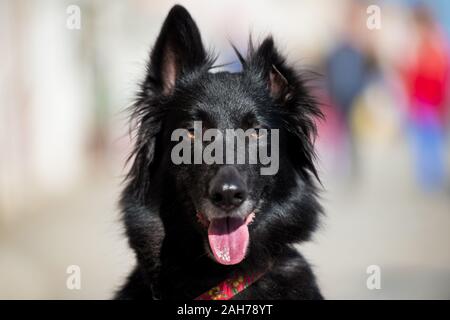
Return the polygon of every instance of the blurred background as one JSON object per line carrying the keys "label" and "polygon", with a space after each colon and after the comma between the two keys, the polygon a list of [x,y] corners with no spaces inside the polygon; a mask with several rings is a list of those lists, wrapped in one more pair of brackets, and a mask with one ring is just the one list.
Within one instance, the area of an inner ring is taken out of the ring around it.
{"label": "blurred background", "polygon": [[[323,107],[327,120],[319,123],[319,168],[324,187],[321,195],[326,211],[322,226],[312,242],[298,246],[313,265],[325,297],[331,299],[450,299],[450,144],[449,139],[450,1],[330,1],[326,0],[242,1],[176,1],[186,6],[198,23],[206,45],[221,53],[218,63],[237,62],[226,39],[232,39],[244,53],[250,31],[257,40],[271,32],[281,49],[295,65],[319,73],[310,84]],[[126,108],[133,100],[150,48],[173,1],[142,0],[120,1],[0,0],[0,299],[109,299],[134,264],[134,258],[124,238],[117,203],[126,169],[125,163],[131,144]],[[367,286],[367,268],[372,265],[380,266],[382,287],[371,291]],[[81,269],[81,288],[73,291],[67,288],[68,268],[73,264]],[[81,15],[79,28],[71,22],[78,7]],[[239,70],[239,64],[227,65],[227,70]]]}

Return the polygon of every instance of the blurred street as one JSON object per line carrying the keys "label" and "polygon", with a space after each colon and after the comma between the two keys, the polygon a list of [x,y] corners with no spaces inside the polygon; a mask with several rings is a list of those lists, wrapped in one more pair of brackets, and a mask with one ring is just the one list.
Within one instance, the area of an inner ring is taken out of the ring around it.
{"label": "blurred street", "polygon": [[[450,241],[450,191],[425,195],[416,186],[411,175],[412,167],[402,160],[407,151],[400,141],[394,141],[388,145],[376,148],[372,145],[365,150],[363,159],[366,166],[358,183],[344,182],[335,176],[325,174],[323,200],[326,213],[321,230],[316,233],[314,242],[301,246],[305,255],[315,267],[319,281],[327,298],[332,299],[450,299],[450,252],[448,248]],[[366,271],[369,265],[378,265],[381,269],[381,290],[367,290],[366,281],[369,275]]]}
{"label": "blurred street", "polygon": [[[328,173],[326,168],[322,168],[323,182],[326,190],[321,194],[327,212],[321,229],[315,234],[314,241],[300,246],[301,250],[313,265],[324,294],[329,299],[450,299],[450,252],[448,248],[450,241],[450,197],[448,193],[424,195],[415,186],[411,177],[411,167],[402,160],[407,151],[400,141],[394,141],[388,145],[369,149],[364,155],[365,169],[359,182],[345,181]],[[122,281],[133,264],[133,256],[121,234],[118,211],[114,199],[118,198],[120,178],[112,178],[110,173],[98,172],[85,180],[74,190],[75,196],[49,204],[31,208],[29,213],[32,218],[19,220],[0,233],[0,298],[107,299]],[[66,286],[66,267],[73,264],[80,265],[82,274],[81,290],[68,290]],[[368,290],[366,286],[367,266],[376,264],[381,267],[381,290]]]}

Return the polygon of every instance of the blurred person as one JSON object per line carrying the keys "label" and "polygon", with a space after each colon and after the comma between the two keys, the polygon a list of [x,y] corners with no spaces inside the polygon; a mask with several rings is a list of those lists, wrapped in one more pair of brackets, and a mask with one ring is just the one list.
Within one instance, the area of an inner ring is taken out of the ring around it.
{"label": "blurred person", "polygon": [[363,18],[365,13],[365,7],[358,2],[352,2],[349,9],[347,22],[344,31],[333,50],[328,55],[325,63],[326,83],[330,104],[336,110],[337,114],[341,121],[341,126],[342,134],[347,144],[348,158],[351,176],[356,176],[358,171],[358,164],[354,133],[352,129],[352,114],[357,101],[370,81],[374,72],[375,60],[371,52],[370,47],[366,41],[367,37],[361,33],[367,29]]}
{"label": "blurred person", "polygon": [[415,163],[417,178],[423,188],[429,190],[436,190],[443,186],[445,174],[445,146],[444,131],[448,99],[449,77],[449,64],[450,58],[448,48],[445,40],[427,7],[420,5],[413,9],[413,20],[414,26],[417,30],[417,41],[411,55],[405,59],[405,63],[402,67],[402,75],[408,106],[408,112],[409,130]]}

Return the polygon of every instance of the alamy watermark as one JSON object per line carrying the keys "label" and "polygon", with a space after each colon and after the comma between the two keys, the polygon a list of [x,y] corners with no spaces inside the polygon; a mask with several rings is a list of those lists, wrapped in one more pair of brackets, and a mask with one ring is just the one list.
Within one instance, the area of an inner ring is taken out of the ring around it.
{"label": "alamy watermark", "polygon": [[377,290],[381,289],[381,270],[380,266],[376,265],[371,265],[367,267],[366,273],[369,274],[366,281],[366,285],[369,290]]}
{"label": "alamy watermark", "polygon": [[203,131],[202,121],[195,121],[193,129],[177,129],[172,132],[171,141],[178,141],[171,151],[171,159],[174,164],[249,164],[261,164],[260,175],[274,175],[278,172],[279,166],[279,130],[275,129],[253,128],[245,130],[241,129],[223,129],[223,130],[212,128]]}
{"label": "alamy watermark", "polygon": [[80,30],[81,28],[81,10],[79,6],[77,5],[69,5],[66,10],[67,15],[66,24],[67,29],[72,30]]}
{"label": "alamy watermark", "polygon": [[366,27],[370,30],[380,30],[381,28],[381,8],[377,5],[371,5],[367,7],[366,12],[368,15],[366,22]]}
{"label": "alamy watermark", "polygon": [[80,266],[76,265],[69,265],[66,270],[66,273],[70,275],[66,278],[66,285],[67,289],[72,290],[80,290],[81,288],[81,270]]}

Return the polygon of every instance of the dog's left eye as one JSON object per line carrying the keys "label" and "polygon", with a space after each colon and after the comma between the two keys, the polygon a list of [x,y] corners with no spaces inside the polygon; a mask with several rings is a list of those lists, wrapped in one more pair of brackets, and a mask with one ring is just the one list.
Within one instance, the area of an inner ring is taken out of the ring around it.
{"label": "dog's left eye", "polygon": [[250,135],[251,137],[255,139],[259,139],[267,134],[267,130],[264,129],[259,127],[255,127],[257,128],[253,128],[253,132]]}
{"label": "dog's left eye", "polygon": [[195,133],[194,128],[187,129],[188,133],[187,134],[190,139],[194,139],[195,137]]}

